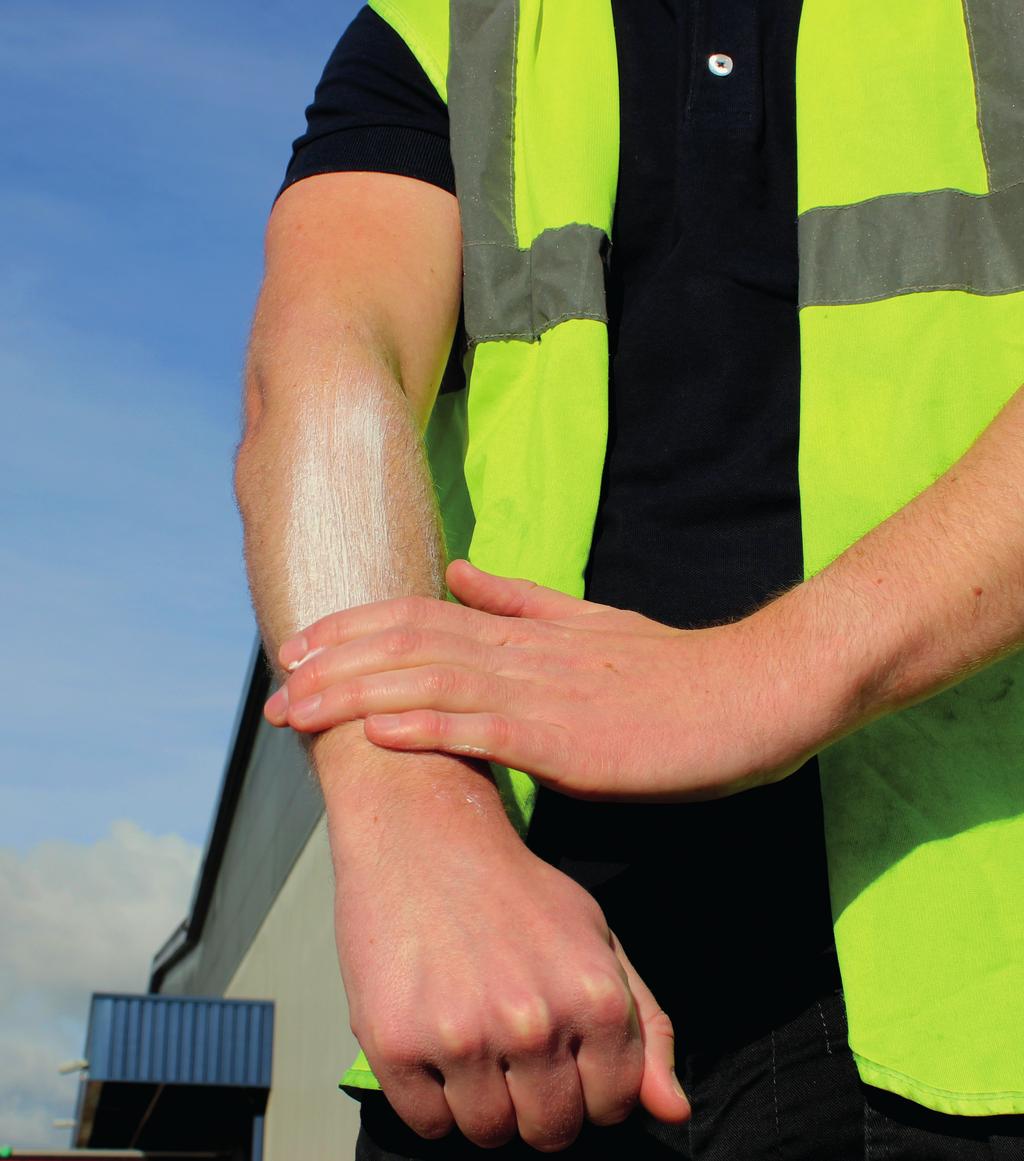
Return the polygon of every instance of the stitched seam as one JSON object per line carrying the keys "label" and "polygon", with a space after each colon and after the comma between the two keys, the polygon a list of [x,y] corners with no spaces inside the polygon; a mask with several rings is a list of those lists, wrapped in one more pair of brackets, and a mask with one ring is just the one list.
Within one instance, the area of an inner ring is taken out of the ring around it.
{"label": "stitched seam", "polygon": [[488,341],[496,341],[510,339],[517,339],[531,341],[561,323],[573,319],[585,319],[602,322],[607,322],[607,314],[576,311],[569,311],[549,321],[544,326],[533,331],[521,331],[499,332],[470,337],[469,342],[473,345]]}
{"label": "stitched seam", "polygon": [[880,1064],[852,1048],[855,1058],[862,1060],[880,1073],[890,1077],[908,1082],[922,1092],[927,1092],[968,1103],[1020,1097],[1024,1090],[1016,1089],[964,1094],[926,1084],[907,1074]]}
{"label": "stitched seam", "polygon": [[948,186],[926,191],[906,191],[887,194],[880,194],[857,202],[832,204],[807,208],[798,215],[798,220],[825,212],[839,212],[873,204],[873,203],[898,199],[907,200],[919,200],[931,198],[938,194],[953,194],[965,199],[984,200],[1001,195],[1024,184],[1024,178],[988,192],[978,193]]}
{"label": "stitched seam", "polygon": [[818,1010],[825,1038],[826,1054],[832,1055],[831,1043],[822,1005],[820,999],[817,1003]]}
{"label": "stitched seam", "polygon": [[777,1078],[776,1055],[776,1041],[775,1032],[772,1030],[771,1038],[772,1095],[773,1099],[776,1137],[774,1150],[777,1156],[781,1156],[781,1136],[779,1112]]}
{"label": "stitched seam", "polygon": [[518,248],[518,227],[515,200],[515,161],[516,139],[516,111],[517,93],[516,86],[518,62],[518,46],[519,0],[512,0],[512,58],[510,104],[509,149],[509,196],[510,218],[512,226],[513,242]]}
{"label": "stitched seam", "polygon": [[981,81],[971,14],[971,0],[963,0],[963,7],[971,62],[976,104],[976,120],[990,191],[992,187],[992,170],[982,117]]}
{"label": "stitched seam", "polygon": [[813,299],[800,303],[800,309],[810,306],[824,306],[866,304],[903,296],[912,293],[921,293],[937,291],[961,291],[983,297],[996,297],[1024,290],[1024,283],[990,291],[982,290],[972,287],[968,284],[955,283],[953,284],[919,285],[886,290],[872,295],[854,298],[839,298]]}

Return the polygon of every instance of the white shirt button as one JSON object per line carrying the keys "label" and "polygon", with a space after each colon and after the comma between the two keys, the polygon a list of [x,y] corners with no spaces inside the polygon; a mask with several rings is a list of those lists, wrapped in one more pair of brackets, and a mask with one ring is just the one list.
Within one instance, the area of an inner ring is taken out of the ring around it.
{"label": "white shirt button", "polygon": [[734,61],[729,55],[720,53],[714,53],[708,59],[708,67],[710,72],[717,76],[727,76],[733,71]]}

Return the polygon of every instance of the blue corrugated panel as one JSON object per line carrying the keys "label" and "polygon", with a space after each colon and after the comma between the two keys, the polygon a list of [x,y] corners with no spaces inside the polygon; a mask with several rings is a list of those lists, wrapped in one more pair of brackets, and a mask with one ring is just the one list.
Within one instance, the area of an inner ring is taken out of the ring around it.
{"label": "blue corrugated panel", "polygon": [[86,1051],[90,1080],[177,1084],[233,1085],[260,1088],[270,1087],[274,1003],[267,1001],[232,1000],[152,995],[121,995],[95,994],[92,999]]}

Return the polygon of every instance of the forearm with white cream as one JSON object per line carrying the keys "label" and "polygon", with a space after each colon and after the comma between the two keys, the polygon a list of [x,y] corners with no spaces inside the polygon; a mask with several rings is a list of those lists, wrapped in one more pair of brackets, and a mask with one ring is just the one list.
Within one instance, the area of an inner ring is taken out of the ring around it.
{"label": "forearm with white cream", "polygon": [[[249,369],[247,430],[237,460],[237,491],[245,528],[246,556],[253,598],[268,656],[273,660],[282,638],[331,611],[399,595],[442,595],[442,547],[435,501],[416,418],[397,380],[377,354],[356,345],[332,357],[330,369],[304,366],[307,387],[280,388],[284,367],[302,366],[303,358],[269,358],[258,332]],[[311,753],[323,786],[328,812],[343,799],[351,833],[364,806],[369,816],[381,801],[436,812],[449,820],[453,802],[476,813],[483,802],[493,800],[496,825],[504,827],[494,789],[475,768],[458,759],[425,755],[411,758],[378,750],[363,739],[360,723],[331,730],[314,740]]]}

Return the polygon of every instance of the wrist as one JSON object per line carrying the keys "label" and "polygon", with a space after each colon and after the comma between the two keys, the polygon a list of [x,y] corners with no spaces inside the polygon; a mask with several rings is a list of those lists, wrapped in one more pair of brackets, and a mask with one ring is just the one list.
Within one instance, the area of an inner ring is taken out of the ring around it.
{"label": "wrist", "polygon": [[522,845],[506,815],[488,765],[438,753],[402,753],[380,748],[365,740],[361,721],[354,721],[315,736],[309,750],[323,790],[329,834],[336,864],[380,858],[381,854],[398,846],[430,850],[439,841],[493,843],[510,840]]}

